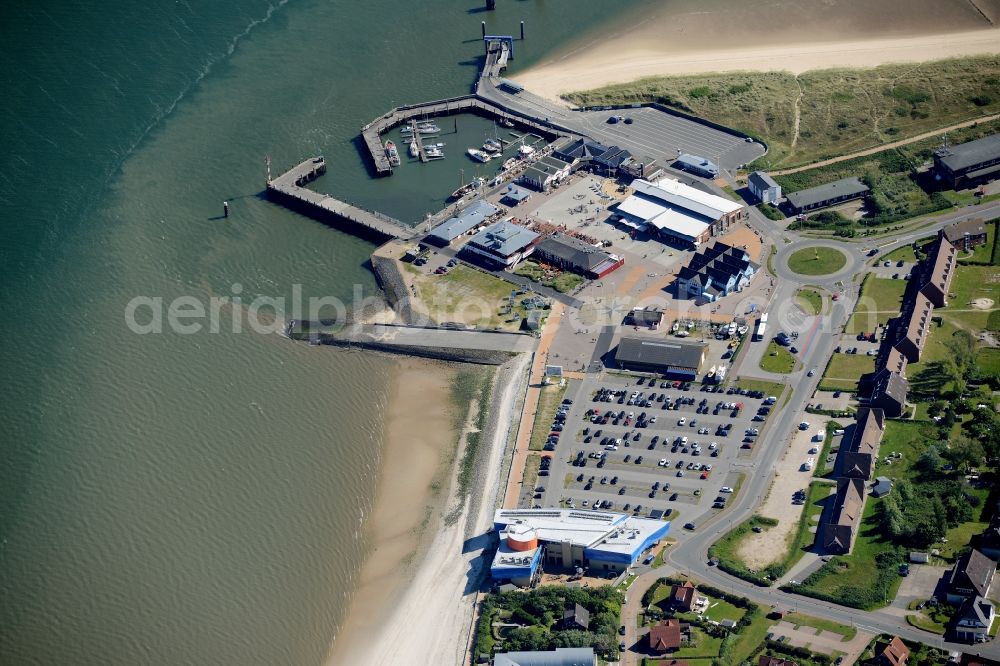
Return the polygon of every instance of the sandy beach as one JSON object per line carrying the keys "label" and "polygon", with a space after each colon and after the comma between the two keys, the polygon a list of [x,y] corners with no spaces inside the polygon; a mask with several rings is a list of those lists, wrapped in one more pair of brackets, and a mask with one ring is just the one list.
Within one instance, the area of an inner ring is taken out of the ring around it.
{"label": "sandy beach", "polygon": [[[331,650],[327,663],[389,664],[410,663],[418,655],[420,663],[461,664],[465,659],[476,594],[484,563],[481,558],[482,539],[476,539],[474,548],[467,540],[482,536],[492,525],[493,512],[502,483],[501,469],[517,399],[523,391],[529,356],[522,355],[497,370],[473,490],[460,516],[449,524],[443,522],[444,509],[455,507],[454,485],[458,465],[446,464],[442,479],[441,452],[450,451],[455,438],[449,413],[441,406],[449,404],[449,390],[454,371],[447,366],[416,361],[402,361],[386,420],[384,482],[380,483],[374,514],[369,521],[375,550],[362,569],[361,582],[347,620]],[[434,481],[451,491],[418,503],[415,498]],[[420,525],[430,515],[425,527]]]}
{"label": "sandy beach", "polygon": [[457,436],[449,410],[451,385],[456,373],[454,366],[413,359],[402,359],[395,371],[384,424],[383,460],[373,512],[366,520],[367,538],[371,544],[371,553],[362,567],[357,593],[352,601],[345,625],[340,629],[327,663],[371,663],[359,658],[369,646],[370,637],[379,630],[392,610],[392,599],[402,592],[411,573],[420,563],[416,556],[427,536],[425,519],[439,520],[446,499],[443,492],[435,494],[431,484],[446,484],[450,470],[451,454]]}
{"label": "sandy beach", "polygon": [[720,0],[697,3],[686,0],[662,2],[638,16],[627,17],[604,33],[586,37],[566,52],[556,54],[536,66],[511,76],[531,91],[552,100],[565,93],[632,81],[644,77],[744,70],[755,71],[787,70],[796,73],[817,69],[843,67],[866,67],[891,62],[917,62],[958,56],[1000,52],[1000,0],[907,0],[798,2],[788,1],[731,3]]}

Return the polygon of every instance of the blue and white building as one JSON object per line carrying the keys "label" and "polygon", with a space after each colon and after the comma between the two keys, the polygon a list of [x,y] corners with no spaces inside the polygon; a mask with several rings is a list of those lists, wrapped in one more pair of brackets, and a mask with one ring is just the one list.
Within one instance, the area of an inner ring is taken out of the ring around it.
{"label": "blue and white building", "polygon": [[749,284],[759,268],[757,264],[751,262],[749,256],[743,249],[734,247],[717,241],[713,246],[704,249],[702,253],[694,255],[688,265],[679,269],[677,281],[679,298],[693,298],[702,302],[713,302],[734,292],[740,291]]}
{"label": "blue and white building", "polygon": [[539,572],[540,566],[571,570],[577,567],[588,569],[592,575],[623,572],[637,561],[643,553],[665,537],[669,530],[670,522],[601,511],[568,509],[500,509],[495,512],[494,526],[500,537],[500,545],[491,566],[491,573],[494,579],[523,586],[529,585]]}

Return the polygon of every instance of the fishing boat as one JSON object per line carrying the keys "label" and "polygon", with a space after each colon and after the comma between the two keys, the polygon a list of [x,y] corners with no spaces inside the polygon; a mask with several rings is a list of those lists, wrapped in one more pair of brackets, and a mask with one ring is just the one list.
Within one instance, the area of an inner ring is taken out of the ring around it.
{"label": "fishing boat", "polygon": [[399,156],[396,146],[390,139],[385,145],[385,151],[391,166],[399,166],[401,162]]}
{"label": "fishing boat", "polygon": [[470,158],[480,162],[487,162],[492,159],[492,155],[481,150],[474,148],[470,148],[466,151]]}
{"label": "fishing boat", "polygon": [[453,201],[461,199],[470,193],[483,186],[484,178],[479,177],[474,179],[469,183],[464,185],[453,192],[449,198],[449,200]]}

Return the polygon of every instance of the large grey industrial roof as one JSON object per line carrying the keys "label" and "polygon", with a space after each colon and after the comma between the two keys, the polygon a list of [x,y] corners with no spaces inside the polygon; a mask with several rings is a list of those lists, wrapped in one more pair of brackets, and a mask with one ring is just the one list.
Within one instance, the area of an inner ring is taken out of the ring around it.
{"label": "large grey industrial roof", "polygon": [[647,339],[623,337],[619,342],[615,357],[617,361],[684,368],[699,368],[707,345],[700,343],[685,343]]}
{"label": "large grey industrial roof", "polygon": [[796,208],[802,208],[845,196],[851,196],[868,192],[869,188],[856,177],[849,177],[837,181],[787,194],[786,197],[790,204]]}
{"label": "large grey industrial roof", "polygon": [[483,200],[477,200],[454,217],[450,218],[433,229],[430,235],[450,242],[462,234],[469,231],[497,212],[497,208]]}
{"label": "large grey industrial roof", "polygon": [[536,246],[536,252],[541,252],[559,258],[583,269],[590,270],[611,258],[608,253],[578,239],[560,234],[554,234],[541,240]]}
{"label": "large grey industrial roof", "polygon": [[530,245],[534,240],[538,238],[538,234],[528,229],[505,220],[490,226],[477,234],[470,240],[469,244],[483,249],[500,256],[507,257]]}
{"label": "large grey industrial roof", "polygon": [[953,171],[957,171],[996,159],[1000,158],[1000,134],[994,134],[989,136],[962,144],[945,148],[938,151],[938,157],[943,164]]}

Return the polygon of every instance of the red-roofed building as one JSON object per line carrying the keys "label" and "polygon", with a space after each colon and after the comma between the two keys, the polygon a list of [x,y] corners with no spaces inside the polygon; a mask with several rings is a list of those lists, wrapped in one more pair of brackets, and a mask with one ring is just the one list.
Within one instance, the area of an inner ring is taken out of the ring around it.
{"label": "red-roofed building", "polygon": [[876,663],[882,666],[905,666],[910,653],[908,648],[899,637],[894,636],[888,643],[879,643],[876,647]]}
{"label": "red-roofed building", "polygon": [[689,625],[683,624],[676,618],[669,618],[650,628],[648,635],[649,650],[654,653],[661,653],[670,652],[679,649],[683,640],[683,635],[689,629]]}
{"label": "red-roofed building", "polygon": [[698,600],[699,596],[695,587],[690,581],[686,581],[680,585],[673,585],[669,602],[673,609],[685,612],[690,612],[694,607]]}

